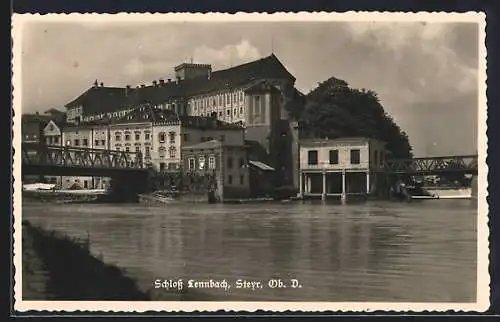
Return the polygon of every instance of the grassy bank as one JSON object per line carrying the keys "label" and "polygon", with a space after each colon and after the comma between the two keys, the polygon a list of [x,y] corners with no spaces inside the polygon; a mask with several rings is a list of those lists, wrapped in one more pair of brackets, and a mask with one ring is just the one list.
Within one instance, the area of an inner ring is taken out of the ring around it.
{"label": "grassy bank", "polygon": [[[23,281],[23,292],[30,287],[24,284],[31,280],[39,281],[38,287],[24,296],[25,301],[42,297],[46,299],[69,300],[149,300],[149,296],[139,290],[134,280],[125,276],[118,267],[104,263],[90,254],[87,243],[51,232],[45,231],[38,227],[33,226],[28,222],[23,222],[23,241],[28,244],[23,244]],[[39,276],[45,276],[44,280]]]}
{"label": "grassy bank", "polygon": [[23,221],[22,225],[23,253],[23,265],[22,269],[23,279],[23,300],[106,300],[147,301],[151,300],[176,301],[182,300],[186,301],[221,300],[200,292],[181,292],[150,289],[144,293],[133,279],[125,275],[124,271],[116,266],[107,264],[95,257],[90,252],[88,242],[76,239],[51,231],[47,231],[31,224],[27,221]]}

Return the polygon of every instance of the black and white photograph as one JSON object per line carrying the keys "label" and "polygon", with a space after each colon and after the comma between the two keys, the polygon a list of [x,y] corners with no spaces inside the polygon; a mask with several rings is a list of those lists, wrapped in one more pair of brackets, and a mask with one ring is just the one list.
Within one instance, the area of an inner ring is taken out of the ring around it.
{"label": "black and white photograph", "polygon": [[147,311],[284,310],[329,311],[484,311],[489,307],[488,238],[485,14],[481,13],[324,13],[250,14],[52,14],[44,15],[14,14],[12,19],[13,57],[14,236],[15,310],[143,312]]}

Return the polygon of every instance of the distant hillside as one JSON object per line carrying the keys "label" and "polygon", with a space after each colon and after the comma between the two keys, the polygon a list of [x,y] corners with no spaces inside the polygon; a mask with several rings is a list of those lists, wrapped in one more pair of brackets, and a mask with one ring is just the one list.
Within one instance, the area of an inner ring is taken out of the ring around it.
{"label": "distant hillside", "polygon": [[306,104],[304,110],[300,111],[301,137],[305,138],[310,137],[327,138],[350,137],[359,136],[379,139],[386,142],[388,150],[392,153],[392,157],[401,158],[412,156],[412,149],[407,135],[384,110],[375,92],[368,90],[361,90],[349,88],[348,83],[342,80],[333,77],[321,83],[313,90],[306,95]]}

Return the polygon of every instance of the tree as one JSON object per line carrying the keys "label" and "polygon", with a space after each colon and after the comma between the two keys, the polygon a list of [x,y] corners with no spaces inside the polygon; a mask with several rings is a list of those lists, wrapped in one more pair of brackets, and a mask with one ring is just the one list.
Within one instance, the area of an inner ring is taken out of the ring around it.
{"label": "tree", "polygon": [[302,131],[301,138],[313,137],[322,138],[327,138],[351,137],[358,136],[378,139],[385,142],[393,158],[405,158],[412,157],[412,149],[407,135],[384,110],[377,95],[374,91],[363,89],[351,89],[346,81],[333,77],[321,83],[314,89],[306,95],[306,105],[299,118]]}

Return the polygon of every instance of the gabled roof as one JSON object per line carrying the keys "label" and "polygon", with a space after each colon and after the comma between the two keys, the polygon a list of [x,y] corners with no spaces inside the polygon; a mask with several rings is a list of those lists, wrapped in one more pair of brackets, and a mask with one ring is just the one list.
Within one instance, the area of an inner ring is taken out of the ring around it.
{"label": "gabled roof", "polygon": [[65,122],[66,121],[60,120],[50,120],[45,127],[46,129],[51,123],[61,130],[66,127],[70,127],[75,125],[73,125]]}
{"label": "gabled roof", "polygon": [[195,95],[218,90],[229,89],[243,86],[249,83],[264,79],[290,79],[295,81],[295,77],[289,72],[274,54],[267,57],[227,69],[212,72],[209,80],[205,76],[201,76],[181,81],[182,86],[184,87],[187,95]]}

